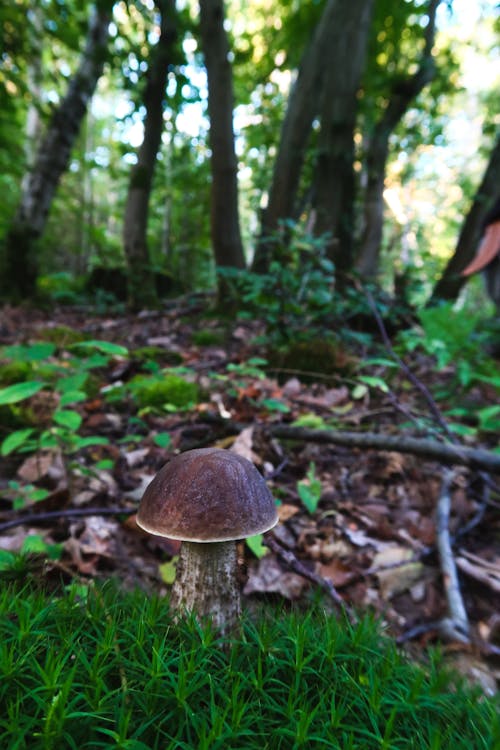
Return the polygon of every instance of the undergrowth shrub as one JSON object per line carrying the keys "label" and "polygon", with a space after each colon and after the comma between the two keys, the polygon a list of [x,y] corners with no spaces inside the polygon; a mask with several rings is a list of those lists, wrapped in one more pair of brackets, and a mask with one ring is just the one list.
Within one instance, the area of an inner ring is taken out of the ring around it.
{"label": "undergrowth shrub", "polygon": [[311,330],[323,330],[332,311],[332,297],[334,286],[334,265],[327,255],[327,236],[317,238],[308,234],[302,226],[286,219],[281,225],[279,230],[267,240],[273,247],[272,257],[266,274],[230,268],[219,269],[220,275],[241,306],[240,315],[244,317],[264,319],[267,337],[271,340],[280,343],[289,342],[292,338],[309,337]]}

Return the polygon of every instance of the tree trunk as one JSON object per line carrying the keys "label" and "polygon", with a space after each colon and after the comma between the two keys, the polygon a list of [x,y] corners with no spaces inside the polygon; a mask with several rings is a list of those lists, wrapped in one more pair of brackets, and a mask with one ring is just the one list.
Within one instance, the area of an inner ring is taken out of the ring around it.
{"label": "tree trunk", "polygon": [[296,218],[297,193],[306,150],[314,119],[318,115],[320,98],[327,67],[324,63],[336,24],[339,0],[328,0],[320,20],[303,55],[296,80],[291,91],[279,141],[279,147],[274,166],[267,207],[263,214],[260,240],[255,253],[252,269],[261,274],[267,270],[272,254],[273,244],[267,240],[278,228],[280,220],[288,218]]}
{"label": "tree trunk", "polygon": [[425,44],[417,73],[403,81],[399,80],[394,84],[390,93],[388,105],[375,127],[370,142],[366,157],[368,178],[364,202],[364,228],[357,265],[357,269],[365,277],[375,277],[378,271],[380,249],[382,240],[384,209],[383,193],[385,184],[385,173],[389,147],[389,138],[414,99],[431,80],[435,74],[435,65],[432,53],[435,36],[435,16],[440,0],[430,0],[428,11],[428,23],[425,30]]}
{"label": "tree trunk", "polygon": [[341,276],[352,268],[353,257],[354,203],[355,194],[354,155],[354,132],[358,107],[357,94],[365,63],[368,36],[373,5],[373,0],[350,0],[350,2],[340,2],[337,10],[335,27],[329,41],[328,54],[324,63],[327,67],[327,71],[321,104],[321,127],[318,145],[318,153],[313,194],[313,209],[316,214],[315,234],[322,234],[327,232],[331,235],[330,256]]}
{"label": "tree trunk", "polygon": [[16,300],[28,299],[35,294],[38,271],[38,260],[36,256],[36,242],[43,233],[52,201],[62,174],[66,171],[72,150],[89,103],[104,67],[108,35],[109,11],[102,9],[101,5],[92,11],[85,45],[78,68],[71,80],[66,95],[55,110],[47,131],[39,146],[34,166],[24,184],[20,202],[5,242],[5,265],[4,284],[7,297]]}
{"label": "tree trunk", "polygon": [[471,207],[463,223],[455,251],[433,291],[429,304],[436,304],[441,300],[454,300],[468,279],[460,274],[475,255],[481,235],[484,229],[483,225],[488,211],[498,194],[500,182],[500,137],[499,135],[491,153],[488,165]]}
{"label": "tree trunk", "polygon": [[240,231],[238,202],[237,165],[234,143],[233,120],[233,88],[231,64],[229,58],[229,47],[224,25],[224,7],[223,0],[200,0],[200,32],[208,82],[208,109],[210,125],[209,137],[211,152],[212,187],[211,196],[211,229],[212,243],[216,267],[245,268],[245,261]]}
{"label": "tree trunk", "polygon": [[160,147],[163,128],[163,108],[168,71],[173,59],[173,48],[177,40],[176,15],[175,0],[158,0],[157,7],[161,17],[161,30],[159,40],[152,53],[147,74],[146,86],[143,99],[146,111],[143,141],[137,155],[137,162],[132,169],[126,204],[123,236],[125,254],[128,265],[128,302],[132,309],[155,306],[157,299],[154,274],[151,265],[147,243],[147,228],[150,196],[158,151]]}

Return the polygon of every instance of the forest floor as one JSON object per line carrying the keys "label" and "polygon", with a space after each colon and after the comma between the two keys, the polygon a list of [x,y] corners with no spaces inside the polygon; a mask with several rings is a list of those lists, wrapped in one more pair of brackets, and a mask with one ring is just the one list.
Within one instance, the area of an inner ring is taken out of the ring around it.
{"label": "forest floor", "polygon": [[[240,544],[241,579],[246,605],[257,609],[262,598],[287,606],[308,605],[317,590],[323,590],[323,604],[336,612],[343,606],[350,612],[372,611],[383,620],[387,630],[415,654],[440,638],[455,666],[492,692],[500,685],[500,497],[496,478],[460,465],[450,467],[414,454],[335,445],[313,439],[319,428],[394,436],[436,437],[410,421],[407,416],[428,411],[428,404],[401,369],[394,369],[388,389],[359,387],[352,367],[323,378],[267,366],[268,354],[258,342],[261,325],[255,321],[224,321],[204,316],[199,308],[187,305],[153,313],[94,317],[82,310],[56,309],[49,312],[7,307],[0,312],[0,344],[3,348],[40,341],[58,341],[50,359],[62,367],[71,362],[71,332],[126,347],[129,355],[106,355],[92,367],[92,391],[70,408],[80,415],[79,435],[106,437],[104,443],[38,450],[25,453],[14,451],[0,458],[0,551],[58,550],[36,570],[50,582],[115,577],[126,587],[166,593],[174,575],[178,542],[147,535],[136,526],[134,512],[145,488],[158,469],[177,452],[205,446],[225,447],[251,459],[261,470],[279,504],[280,523],[265,539]],[[139,375],[159,374],[166,367],[198,386],[196,402],[182,408],[140,408],[126,385]],[[446,626],[452,617],[447,564],[458,572],[461,597],[471,629],[466,643]],[[415,353],[409,365],[417,380],[434,391],[453,378],[453,367],[437,372],[431,357]],[[441,500],[447,493],[452,501],[448,529],[454,556],[445,564],[438,550],[437,515]],[[40,391],[28,401],[42,423],[60,396],[51,389]],[[468,403],[486,408],[497,403],[498,391],[486,384],[467,393]],[[498,447],[495,435],[483,435],[480,447],[492,450]],[[293,425],[299,430],[292,439],[275,428]],[[25,487],[46,489],[38,501]],[[348,354],[350,364],[364,353]]]}

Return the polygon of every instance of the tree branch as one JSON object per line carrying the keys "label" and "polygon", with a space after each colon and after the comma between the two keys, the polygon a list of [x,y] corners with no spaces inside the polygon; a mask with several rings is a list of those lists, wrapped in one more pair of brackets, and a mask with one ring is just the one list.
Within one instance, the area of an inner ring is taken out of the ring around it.
{"label": "tree branch", "polygon": [[427,439],[370,433],[341,432],[325,429],[312,429],[282,425],[271,425],[265,428],[272,436],[283,439],[314,442],[322,444],[334,444],[350,448],[371,449],[414,454],[449,465],[463,465],[473,469],[477,469],[500,474],[500,455],[485,450],[446,444],[441,444],[436,441]]}

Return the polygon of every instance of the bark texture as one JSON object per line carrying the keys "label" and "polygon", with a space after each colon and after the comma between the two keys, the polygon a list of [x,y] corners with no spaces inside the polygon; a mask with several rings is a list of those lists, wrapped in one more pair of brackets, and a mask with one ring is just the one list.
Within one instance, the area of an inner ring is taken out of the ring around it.
{"label": "bark texture", "polygon": [[315,234],[323,234],[328,232],[331,236],[330,256],[341,275],[352,268],[353,260],[354,200],[355,196],[354,153],[354,133],[357,111],[357,94],[365,63],[368,37],[374,0],[351,0],[347,2],[339,2],[335,18],[335,27],[329,43],[327,56],[323,63],[328,69],[321,101],[321,127],[318,144],[318,153],[313,194],[313,209],[316,214]]}
{"label": "bark texture", "polygon": [[60,179],[67,168],[72,150],[89,103],[104,68],[108,40],[109,10],[100,6],[92,11],[85,45],[78,68],[71,80],[66,95],[54,112],[46,133],[39,146],[33,168],[24,183],[20,203],[5,242],[5,273],[4,278],[6,293],[13,299],[27,300],[35,294],[38,265],[35,244],[44,231],[49,211]]}
{"label": "bark texture", "polygon": [[387,107],[376,124],[369,143],[366,159],[367,167],[367,183],[364,201],[364,229],[356,268],[363,276],[374,277],[378,271],[380,250],[382,238],[384,215],[384,193],[386,164],[389,151],[389,138],[414,99],[433,78],[436,70],[432,52],[435,36],[435,21],[437,8],[441,0],[430,0],[428,7],[428,21],[424,36],[424,47],[418,69],[414,75],[403,80],[399,80],[394,84],[390,93]]}
{"label": "bark texture", "polygon": [[489,209],[498,195],[500,183],[500,136],[498,136],[482,180],[470,209],[463,223],[455,251],[434,289],[429,304],[435,304],[442,300],[455,300],[468,278],[460,275],[461,273],[474,257],[484,228],[484,223]]}
{"label": "bark texture", "polygon": [[288,104],[280,135],[279,146],[274,166],[267,207],[263,214],[260,241],[254,257],[253,270],[261,274],[267,270],[272,254],[272,244],[268,239],[278,228],[280,220],[287,218],[296,218],[297,208],[297,194],[307,146],[311,132],[314,119],[318,115],[323,83],[328,71],[325,60],[336,24],[336,15],[340,0],[328,0],[320,20],[300,63],[297,78],[291,90]]}
{"label": "bark texture", "polygon": [[236,542],[203,543],[183,542],[181,546],[176,577],[172,592],[171,601],[172,608],[182,616],[183,613],[193,613],[200,622],[209,619],[220,634],[229,634],[237,628],[241,614],[241,602],[240,593],[236,578],[237,566]]}
{"label": "bark texture", "polygon": [[128,302],[132,309],[155,306],[157,300],[155,280],[151,265],[147,241],[147,231],[150,196],[158,152],[160,147],[163,128],[163,114],[166,84],[169,68],[174,59],[177,36],[175,0],[160,0],[157,4],[161,19],[159,40],[153,51],[149,64],[143,101],[146,110],[143,141],[137,155],[137,162],[132,169],[126,203],[124,227],[124,248],[128,266]]}
{"label": "bark texture", "polygon": [[211,193],[211,232],[213,249],[216,266],[241,268],[245,268],[245,262],[239,223],[237,172],[237,162],[234,144],[233,117],[233,84],[228,41],[224,26],[224,5],[222,0],[201,0],[199,5],[200,9],[200,26],[202,46],[208,81],[208,109],[210,125],[209,139],[211,151],[212,188]]}

